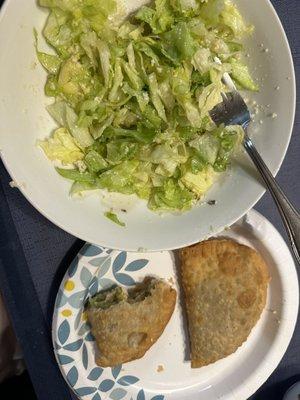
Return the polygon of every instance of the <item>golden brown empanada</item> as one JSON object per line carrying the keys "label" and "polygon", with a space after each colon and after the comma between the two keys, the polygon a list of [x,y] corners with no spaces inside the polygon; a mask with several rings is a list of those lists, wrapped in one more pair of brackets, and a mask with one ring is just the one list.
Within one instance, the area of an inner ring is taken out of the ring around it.
{"label": "golden brown empanada", "polygon": [[269,278],[266,264],[260,255],[253,249],[230,240],[209,240],[184,249],[180,250],[181,269],[188,319],[191,348],[191,367],[195,368],[207,365],[227,356],[236,351],[248,337],[253,327],[258,320],[265,305]]}
{"label": "golden brown empanada", "polygon": [[146,352],[157,340],[161,335],[165,328],[174,310],[176,299],[176,291],[164,281],[153,278],[146,278],[142,283],[138,284],[135,288],[127,290],[120,287],[116,287],[107,291],[100,293],[89,300],[87,308],[87,313],[90,324],[99,349],[99,355],[96,356],[96,361],[99,366],[106,367],[115,366],[136,359],[143,357]]}

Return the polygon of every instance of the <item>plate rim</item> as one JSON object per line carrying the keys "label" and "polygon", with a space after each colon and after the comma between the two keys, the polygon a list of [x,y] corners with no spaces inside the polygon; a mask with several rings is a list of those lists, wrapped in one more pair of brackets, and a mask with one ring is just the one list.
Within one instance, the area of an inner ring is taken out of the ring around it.
{"label": "plate rim", "polygon": [[[281,268],[276,268],[280,277],[280,281],[288,282],[293,280],[295,291],[290,296],[286,306],[292,314],[292,318],[284,319],[277,331],[277,335],[280,335],[276,342],[277,347],[272,349],[270,357],[271,361],[265,364],[263,371],[251,373],[249,381],[238,387],[242,388],[238,391],[239,400],[243,399],[245,400],[256,392],[266,381],[278,366],[284,355],[288,347],[293,336],[297,320],[299,305],[299,292],[298,277],[295,266],[294,260],[288,246],[279,232],[276,228],[267,218],[257,211],[253,209],[248,212],[249,218],[257,221],[261,221],[265,222],[272,234],[277,236],[277,240],[282,243],[282,253],[288,258],[289,272],[288,277]],[[66,382],[72,391],[78,396],[75,390],[67,380],[67,374],[58,359],[58,354],[55,347],[55,340],[57,332],[54,327],[57,323],[54,318],[57,318],[56,307],[58,298],[56,297],[52,321],[51,334],[54,354],[60,370]],[[229,390],[222,398],[222,400],[234,400],[230,389],[238,390],[238,388],[229,388]],[[62,280],[63,283],[69,270],[69,265]],[[222,381],[217,382],[222,384]],[[73,258],[76,259],[77,255]],[[169,253],[170,251],[165,251]]]}

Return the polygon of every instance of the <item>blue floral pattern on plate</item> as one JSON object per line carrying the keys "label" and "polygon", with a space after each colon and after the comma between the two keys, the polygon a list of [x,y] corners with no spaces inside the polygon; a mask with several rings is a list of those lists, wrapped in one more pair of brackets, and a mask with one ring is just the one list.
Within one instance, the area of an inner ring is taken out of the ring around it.
{"label": "blue floral pattern on plate", "polygon": [[101,400],[105,399],[118,400],[165,400],[165,395],[148,393],[139,385],[140,377],[125,373],[122,365],[103,369],[95,364],[95,344],[84,311],[84,305],[87,299],[95,294],[100,290],[107,288],[116,283],[129,287],[136,283],[135,274],[149,266],[149,258],[136,258],[133,254],[122,251],[115,251],[92,245],[85,244],[78,255],[71,264],[62,283],[57,296],[53,321],[53,340],[56,357],[61,370],[67,382],[79,398],[90,400]]}

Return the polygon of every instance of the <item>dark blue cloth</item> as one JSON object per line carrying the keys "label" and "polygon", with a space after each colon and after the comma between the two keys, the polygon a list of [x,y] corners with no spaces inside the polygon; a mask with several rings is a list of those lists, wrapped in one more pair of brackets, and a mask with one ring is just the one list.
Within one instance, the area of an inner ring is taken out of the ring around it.
{"label": "dark blue cloth", "polygon": [[[9,232],[14,237],[12,247],[4,243],[8,237],[4,237],[4,226],[0,224],[0,262],[5,263],[14,271],[17,267],[19,273],[27,274],[26,278],[20,285],[24,285],[24,302],[21,310],[17,310],[11,291],[11,284],[15,274],[9,273],[0,275],[0,285],[5,293],[5,299],[11,315],[18,337],[24,345],[25,358],[39,400],[67,400],[68,388],[61,380],[52,353],[52,347],[50,337],[50,330],[54,300],[61,280],[67,267],[82,245],[80,241],[56,227],[39,214],[26,200],[17,189],[10,188],[9,183],[10,179],[0,161],[0,173],[2,192],[0,191],[1,209],[10,225]],[[250,400],[276,400],[282,399],[283,394],[290,385],[300,378],[300,323],[298,322],[295,333],[287,352],[276,370],[264,385],[252,396]],[[292,141],[282,167],[278,175],[278,180],[282,187],[296,207],[300,210],[300,112],[298,99],[297,104],[298,109]],[[300,0],[272,0],[285,28],[293,53],[297,77],[300,77]],[[267,193],[255,208],[268,218],[286,238],[285,232],[271,197]],[[36,313],[38,321],[31,320],[35,327],[39,323],[40,331],[34,329],[30,332],[32,337],[30,342],[39,346],[39,351],[31,351],[25,344],[26,332],[19,319],[19,311],[28,316],[32,313]],[[40,382],[47,382],[48,376],[52,386],[50,391],[46,390]],[[26,300],[31,292],[33,300],[36,293],[36,303]],[[46,366],[50,368],[49,374]]]}

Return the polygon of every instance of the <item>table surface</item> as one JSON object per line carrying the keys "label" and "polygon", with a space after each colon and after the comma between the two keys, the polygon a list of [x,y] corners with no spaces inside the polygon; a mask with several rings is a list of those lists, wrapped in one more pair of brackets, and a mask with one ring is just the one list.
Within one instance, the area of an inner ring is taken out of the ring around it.
{"label": "table surface", "polygon": [[[46,330],[50,331],[54,300],[61,280],[67,267],[83,243],[55,226],[38,213],[27,201],[17,189],[10,188],[9,183],[10,179],[0,160],[0,181],[3,189],[0,193],[0,199],[8,204],[11,221],[12,221],[25,257],[24,261],[29,271],[29,290],[35,290],[44,316]],[[282,399],[283,394],[290,385],[300,379],[300,319],[289,347],[278,367],[264,385],[252,396],[250,400],[263,399]],[[297,113],[292,140],[285,160],[278,175],[278,181],[296,207],[300,210],[300,108],[299,97],[297,103]],[[300,78],[300,0],[272,0],[286,31],[292,49],[296,71],[296,76]],[[49,400],[49,394],[44,391],[40,382],[46,379],[45,372],[38,368],[46,359],[55,365],[51,349],[50,335],[45,335],[44,345],[39,354],[40,359],[30,357],[30,351],[25,351],[27,365],[39,400]],[[286,239],[285,232],[278,214],[270,195],[266,194],[255,208],[270,220]],[[67,398],[62,393],[62,387],[68,393],[58,373],[57,387],[52,387],[51,394],[51,399]],[[14,313],[13,299],[8,296],[6,301],[18,335],[18,322]],[[29,307],[26,311],[30,315],[32,306],[30,302],[23,307]],[[0,242],[2,236],[0,227]],[[38,335],[38,331],[31,334]],[[297,87],[299,91],[299,81]]]}

